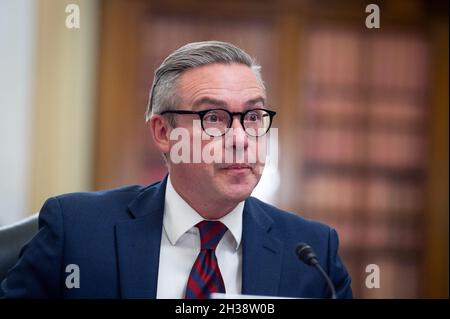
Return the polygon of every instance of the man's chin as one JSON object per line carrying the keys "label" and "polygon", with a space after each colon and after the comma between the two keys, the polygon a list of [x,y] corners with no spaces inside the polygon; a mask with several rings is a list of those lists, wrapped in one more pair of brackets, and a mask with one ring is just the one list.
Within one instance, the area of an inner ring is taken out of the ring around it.
{"label": "man's chin", "polygon": [[239,174],[237,175],[226,172],[219,177],[220,181],[218,181],[221,186],[219,186],[220,192],[227,201],[240,202],[244,200],[250,196],[257,183],[253,175],[248,173],[243,175]]}
{"label": "man's chin", "polygon": [[251,194],[253,189],[249,188],[247,185],[244,187],[239,187],[238,185],[234,185],[234,187],[230,187],[225,190],[223,195],[228,201],[239,202],[240,202],[248,198]]}

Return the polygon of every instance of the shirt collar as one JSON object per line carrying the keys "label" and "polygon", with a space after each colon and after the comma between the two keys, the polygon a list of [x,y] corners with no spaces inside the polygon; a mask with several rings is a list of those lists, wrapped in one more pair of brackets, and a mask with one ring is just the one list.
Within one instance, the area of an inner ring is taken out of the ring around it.
{"label": "shirt collar", "polygon": [[[205,219],[195,211],[174,189],[169,175],[167,182],[165,196],[165,203],[163,224],[168,238],[171,244],[175,245],[182,235],[187,232],[199,222]],[[235,242],[235,249],[238,249],[241,241],[242,233],[242,216],[245,202],[242,201],[229,213],[218,220],[222,222],[229,230]]]}

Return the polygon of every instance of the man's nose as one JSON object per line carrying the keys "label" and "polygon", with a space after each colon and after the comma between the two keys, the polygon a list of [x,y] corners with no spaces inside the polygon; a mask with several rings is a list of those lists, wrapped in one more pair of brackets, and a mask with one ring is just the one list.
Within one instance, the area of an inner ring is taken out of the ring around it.
{"label": "man's nose", "polygon": [[239,147],[243,147],[245,150],[248,146],[248,137],[245,131],[245,130],[241,124],[239,117],[234,117],[232,120],[231,131],[226,134],[227,138],[231,138],[232,139],[231,143],[226,143],[229,145],[233,146],[234,148]]}

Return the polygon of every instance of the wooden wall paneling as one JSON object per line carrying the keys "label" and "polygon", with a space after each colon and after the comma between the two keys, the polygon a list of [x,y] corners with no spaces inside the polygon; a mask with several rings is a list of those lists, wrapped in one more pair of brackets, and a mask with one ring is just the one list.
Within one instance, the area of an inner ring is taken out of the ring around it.
{"label": "wooden wall paneling", "polygon": [[[137,101],[136,94],[136,74],[138,67],[138,55],[140,43],[140,19],[145,6],[142,1],[130,1],[111,0],[102,2],[101,49],[99,56],[99,91],[97,114],[96,118],[97,124],[95,171],[95,188],[98,189],[116,186],[135,182],[139,176],[139,168],[135,164],[135,159],[139,155],[138,142],[135,138],[135,105]],[[142,118],[144,113],[143,105]]]}
{"label": "wooden wall paneling", "polygon": [[432,23],[430,29],[432,39],[431,74],[431,79],[430,109],[428,123],[428,131],[430,142],[428,157],[428,163],[427,198],[425,219],[426,235],[424,255],[424,265],[422,275],[422,280],[424,288],[424,298],[449,298],[449,280],[448,276],[449,266],[449,159],[449,62],[449,33],[448,16],[435,19]]}

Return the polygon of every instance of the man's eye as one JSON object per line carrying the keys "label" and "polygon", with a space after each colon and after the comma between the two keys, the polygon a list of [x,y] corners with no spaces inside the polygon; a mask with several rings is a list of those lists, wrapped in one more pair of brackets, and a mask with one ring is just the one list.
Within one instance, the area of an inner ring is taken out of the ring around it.
{"label": "man's eye", "polygon": [[255,113],[251,113],[247,115],[247,119],[245,120],[253,122],[259,121],[260,117],[259,114]]}
{"label": "man's eye", "polygon": [[204,119],[205,121],[212,122],[218,122],[222,121],[221,117],[217,114],[207,114]]}

